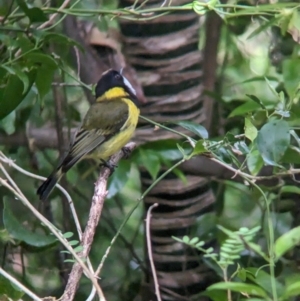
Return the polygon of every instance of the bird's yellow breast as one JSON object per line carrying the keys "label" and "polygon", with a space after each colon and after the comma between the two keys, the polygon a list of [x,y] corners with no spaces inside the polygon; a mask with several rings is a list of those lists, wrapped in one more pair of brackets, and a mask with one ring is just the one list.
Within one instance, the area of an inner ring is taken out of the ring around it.
{"label": "bird's yellow breast", "polygon": [[135,131],[138,121],[140,111],[130,99],[124,98],[122,99],[128,106],[128,117],[126,121],[118,133],[113,136],[98,147],[90,154],[87,156],[90,157],[106,160],[111,156],[117,152],[123,147],[127,144],[132,137]]}

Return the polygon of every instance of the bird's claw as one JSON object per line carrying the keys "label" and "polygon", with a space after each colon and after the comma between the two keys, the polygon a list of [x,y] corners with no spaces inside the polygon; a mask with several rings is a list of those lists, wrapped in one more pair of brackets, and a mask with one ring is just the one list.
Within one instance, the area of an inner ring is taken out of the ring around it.
{"label": "bird's claw", "polygon": [[112,174],[117,166],[116,164],[112,164],[109,160],[105,161],[106,160],[101,159],[100,167],[105,167],[109,169],[110,169],[111,174]]}
{"label": "bird's claw", "polygon": [[123,157],[124,159],[128,159],[132,151],[131,149],[125,146],[123,148],[122,146]]}

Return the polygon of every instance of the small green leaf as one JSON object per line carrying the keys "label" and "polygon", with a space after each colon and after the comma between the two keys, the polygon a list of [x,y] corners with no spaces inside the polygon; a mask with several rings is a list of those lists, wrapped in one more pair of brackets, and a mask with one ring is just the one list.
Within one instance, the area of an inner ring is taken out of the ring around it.
{"label": "small green leaf", "polygon": [[300,59],[298,58],[288,58],[290,59],[285,59],[282,64],[282,69],[283,75],[284,85],[290,98],[294,97],[295,93],[300,87],[299,71],[300,69]]}
{"label": "small green leaf", "polygon": [[195,237],[191,239],[190,242],[191,245],[195,245],[197,242],[198,244],[199,238],[197,237]]}
{"label": "small green leaf", "polygon": [[182,241],[187,244],[191,241],[190,240],[188,236],[184,236],[182,240]]}
{"label": "small green leaf", "polygon": [[80,242],[77,240],[73,240],[68,242],[70,246],[74,246],[78,244]]}
{"label": "small green leaf", "polygon": [[259,132],[256,141],[257,147],[265,163],[269,165],[277,166],[280,160],[289,146],[290,142],[290,138],[289,127],[288,123],[284,120],[275,120],[269,122],[262,127]]}
{"label": "small green leaf", "polygon": [[32,22],[30,23],[40,22],[44,22],[48,20],[48,19],[44,13],[41,9],[37,7],[29,8],[24,0],[17,0],[17,2],[19,6],[30,20]]}
{"label": "small green leaf", "polygon": [[264,164],[263,158],[261,156],[258,150],[257,149],[253,149],[247,156],[247,166],[249,170],[252,175],[257,175],[263,166]]}
{"label": "small green leaf", "polygon": [[208,287],[207,289],[208,291],[215,290],[230,290],[236,292],[242,293],[246,293],[250,295],[254,295],[263,297],[267,298],[268,296],[266,292],[260,287],[256,285],[252,284],[233,282],[219,282]]}
{"label": "small green leaf", "polygon": [[64,262],[67,263],[74,263],[77,262],[73,259],[65,259]]}
{"label": "small green leaf", "polygon": [[75,234],[72,232],[67,232],[63,234],[63,237],[67,239],[73,236]]}
{"label": "small green leaf", "polygon": [[249,140],[253,142],[257,136],[258,131],[257,130],[256,128],[252,123],[251,119],[248,117],[246,117],[245,120],[245,128],[244,126],[245,131],[245,135]]}
{"label": "small green leaf", "polygon": [[204,140],[200,140],[198,141],[197,141],[192,153],[192,157],[193,155],[197,155],[207,152],[207,149],[205,145],[205,141]]}
{"label": "small green leaf", "polygon": [[300,226],[299,226],[292,229],[278,238],[275,242],[275,251],[276,259],[278,260],[283,255],[294,247],[300,244]]}
{"label": "small green leaf", "polygon": [[207,139],[208,137],[208,133],[206,129],[201,125],[193,122],[187,121],[180,121],[175,123],[188,130],[195,134],[204,139]]}
{"label": "small green leaf", "polygon": [[77,246],[75,249],[74,247],[74,252],[77,253],[82,252],[84,249],[85,248],[81,245]]}
{"label": "small green leaf", "polygon": [[9,201],[5,198],[4,200],[3,221],[5,227],[11,236],[15,239],[22,241],[31,246],[38,247],[42,247],[50,245],[56,242],[56,240],[54,236],[48,236],[44,234],[29,231],[21,224],[10,209],[8,203],[9,205]]}

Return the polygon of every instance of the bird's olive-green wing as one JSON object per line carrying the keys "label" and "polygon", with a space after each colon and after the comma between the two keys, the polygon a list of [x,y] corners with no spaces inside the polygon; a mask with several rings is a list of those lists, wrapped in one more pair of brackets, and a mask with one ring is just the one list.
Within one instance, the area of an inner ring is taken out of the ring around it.
{"label": "bird's olive-green wing", "polygon": [[111,137],[120,131],[120,130],[127,120],[129,113],[127,104],[121,100],[102,101],[91,106],[84,119],[81,127],[75,136],[74,141],[67,156],[63,161],[61,166],[65,172],[84,156],[92,151]]}

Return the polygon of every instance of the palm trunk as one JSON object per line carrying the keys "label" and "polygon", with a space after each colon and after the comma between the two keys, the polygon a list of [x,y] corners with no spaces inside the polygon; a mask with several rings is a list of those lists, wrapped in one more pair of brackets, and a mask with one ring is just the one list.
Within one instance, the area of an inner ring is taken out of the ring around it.
{"label": "palm trunk", "polygon": [[[144,90],[148,105],[142,109],[142,114],[158,122],[177,121],[186,120],[201,123],[206,119],[203,108],[203,100],[201,96],[203,88],[202,67],[202,56],[198,49],[200,19],[193,11],[181,13],[175,13],[145,22],[121,20],[120,24],[123,37],[124,52],[127,62],[136,69],[139,78]],[[209,285],[214,277],[213,273],[201,260],[199,254],[174,240],[172,236],[182,237],[189,234],[197,219],[200,215],[212,209],[214,198],[207,179],[186,172],[187,183],[183,183],[178,177],[172,176],[160,182],[150,193],[145,200],[146,209],[154,203],[160,204],[153,212],[151,222],[151,238],[154,264],[157,272],[161,295],[163,300],[182,300],[202,291]],[[179,139],[176,135],[164,130],[155,130],[147,128],[138,130],[138,139],[142,142],[170,138]],[[152,181],[150,176],[145,171],[142,175],[143,188],[149,187]],[[154,292],[153,278],[151,272],[146,277],[146,283]],[[145,7],[161,5],[161,1],[146,1]],[[120,0],[120,6],[125,7],[132,5],[135,1]],[[191,1],[178,0],[172,1],[172,5],[181,5]],[[146,295],[142,300],[151,300]],[[177,129],[182,132],[182,128]]]}

